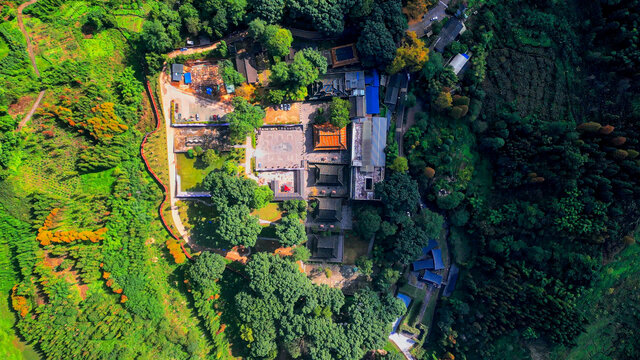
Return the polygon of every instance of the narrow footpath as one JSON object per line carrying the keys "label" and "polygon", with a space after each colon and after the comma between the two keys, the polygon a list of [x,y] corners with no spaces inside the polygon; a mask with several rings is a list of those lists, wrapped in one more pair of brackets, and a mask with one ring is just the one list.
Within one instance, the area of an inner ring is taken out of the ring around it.
{"label": "narrow footpath", "polygon": [[[27,2],[20,5],[17,10],[17,19],[18,25],[22,33],[26,40],[27,46],[27,51],[35,73],[39,79],[40,73],[36,63],[35,58],[33,47],[29,36],[25,28],[23,20],[23,10],[24,8],[37,2],[39,0],[31,0]],[[37,98],[32,107],[25,117],[21,120],[18,126],[16,131],[20,131],[24,127],[34,114],[46,92],[46,90],[41,90]]]}

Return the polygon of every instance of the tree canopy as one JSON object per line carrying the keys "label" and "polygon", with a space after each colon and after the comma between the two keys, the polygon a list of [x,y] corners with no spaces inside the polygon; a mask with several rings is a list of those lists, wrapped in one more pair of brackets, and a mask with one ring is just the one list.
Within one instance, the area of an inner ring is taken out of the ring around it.
{"label": "tree canopy", "polygon": [[262,126],[265,115],[265,111],[260,106],[251,104],[245,99],[241,97],[234,97],[232,101],[234,108],[233,112],[226,115],[226,119],[228,120],[232,140],[237,141],[243,141],[248,135],[252,133],[258,128]]}
{"label": "tree canopy", "polygon": [[245,268],[249,278],[249,289],[238,294],[235,300],[239,315],[245,329],[251,329],[252,337],[247,342],[249,354],[253,358],[267,358],[275,356],[281,348],[293,356],[303,355],[312,359],[357,359],[362,357],[366,350],[379,348],[384,345],[392,321],[405,311],[404,303],[390,295],[379,298],[378,294],[368,290],[362,290],[356,293],[352,301],[345,305],[345,298],[340,290],[323,285],[319,286],[315,285],[288,260],[266,253],[257,253]]}

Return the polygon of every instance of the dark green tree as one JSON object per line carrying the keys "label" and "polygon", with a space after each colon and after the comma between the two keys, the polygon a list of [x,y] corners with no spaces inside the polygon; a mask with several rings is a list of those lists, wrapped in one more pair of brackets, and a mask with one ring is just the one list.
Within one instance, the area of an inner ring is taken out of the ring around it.
{"label": "dark green tree", "polygon": [[217,280],[221,277],[226,265],[225,259],[220,255],[208,251],[204,251],[198,256],[193,264],[189,268],[189,276],[196,285],[202,288],[214,288]]}

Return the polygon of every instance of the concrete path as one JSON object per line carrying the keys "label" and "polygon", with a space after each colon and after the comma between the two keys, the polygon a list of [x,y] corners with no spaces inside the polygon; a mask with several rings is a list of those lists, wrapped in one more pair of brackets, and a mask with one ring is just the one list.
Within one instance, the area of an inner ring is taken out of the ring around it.
{"label": "concrete path", "polygon": [[[195,47],[187,48],[184,51],[180,50],[176,50],[171,52],[167,54],[168,58],[174,58],[181,55],[189,55],[209,51],[215,49],[220,43],[220,41],[208,45],[199,47]],[[223,40],[228,44],[242,39],[248,35],[248,31],[244,31],[240,32],[236,32],[221,40]],[[32,0],[33,3],[38,0]]]}
{"label": "concrete path", "polygon": [[45,90],[41,90],[37,98],[29,112],[26,115],[20,122],[17,128],[17,131],[20,131],[27,123],[31,118],[35,112],[39,105],[46,92]]}
{"label": "concrete path", "polygon": [[430,20],[435,17],[439,18],[435,21],[439,21],[449,16],[445,12],[446,9],[450,0],[440,0],[435,7],[430,10],[425,14],[420,22],[408,26],[408,31],[412,31],[416,32],[417,36],[421,37],[425,36],[428,31],[428,29],[434,21]]}
{"label": "concrete path", "polygon": [[[26,40],[27,46],[27,51],[35,73],[40,78],[40,73],[36,63],[35,58],[33,47],[29,36],[24,26],[23,17],[23,9],[28,6],[37,2],[39,0],[31,0],[27,2],[20,5],[17,10],[17,19],[18,25],[22,33]],[[47,90],[41,90],[37,98],[32,107],[25,117],[21,120],[17,128],[17,131],[20,131],[32,117],[39,105]]]}

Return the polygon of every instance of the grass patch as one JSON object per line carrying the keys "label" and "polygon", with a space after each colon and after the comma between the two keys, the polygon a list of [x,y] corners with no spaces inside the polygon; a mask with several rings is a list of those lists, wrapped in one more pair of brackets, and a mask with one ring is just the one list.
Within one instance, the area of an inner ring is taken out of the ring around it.
{"label": "grass patch", "polygon": [[262,220],[271,221],[269,222],[274,222],[282,218],[282,213],[279,209],[278,203],[273,202],[268,204],[264,207],[260,209],[255,210],[250,214],[258,216]]}
{"label": "grass patch", "polygon": [[133,32],[140,32],[144,23],[144,19],[138,16],[132,15],[124,15],[122,16],[116,16],[116,21],[118,27],[126,29]]}
{"label": "grass patch", "polygon": [[400,350],[394,343],[389,340],[388,339],[383,349],[392,354],[396,354],[402,356],[402,354]]}
{"label": "grass patch", "polygon": [[360,238],[355,232],[351,231],[345,231],[345,235],[343,261],[344,264],[355,264],[356,259],[362,256],[367,256],[369,242]]}
{"label": "grass patch", "polygon": [[399,293],[403,293],[409,296],[413,299],[423,299],[426,293],[426,290],[417,288],[409,284],[404,284],[398,291]]}
{"label": "grass patch", "polygon": [[431,326],[435,312],[436,307],[437,303],[437,297],[438,299],[437,293],[433,293],[428,302],[422,319],[421,320],[422,324],[424,324],[428,330]]}
{"label": "grass patch", "polygon": [[414,298],[411,303],[403,322],[404,323],[412,327],[414,327],[421,319],[417,319],[423,304],[423,299],[419,298]]}
{"label": "grass patch", "polygon": [[194,158],[188,158],[185,153],[175,153],[176,161],[176,167],[177,173],[180,177],[180,191],[205,191],[202,182],[208,173],[216,169],[220,169],[224,163],[226,158],[221,156],[214,165],[208,166],[198,157]]}
{"label": "grass patch", "polygon": [[87,193],[101,195],[111,194],[111,188],[115,180],[112,174],[115,169],[110,169],[103,171],[94,173],[90,173],[84,174],[80,176],[80,188],[82,192]]}

